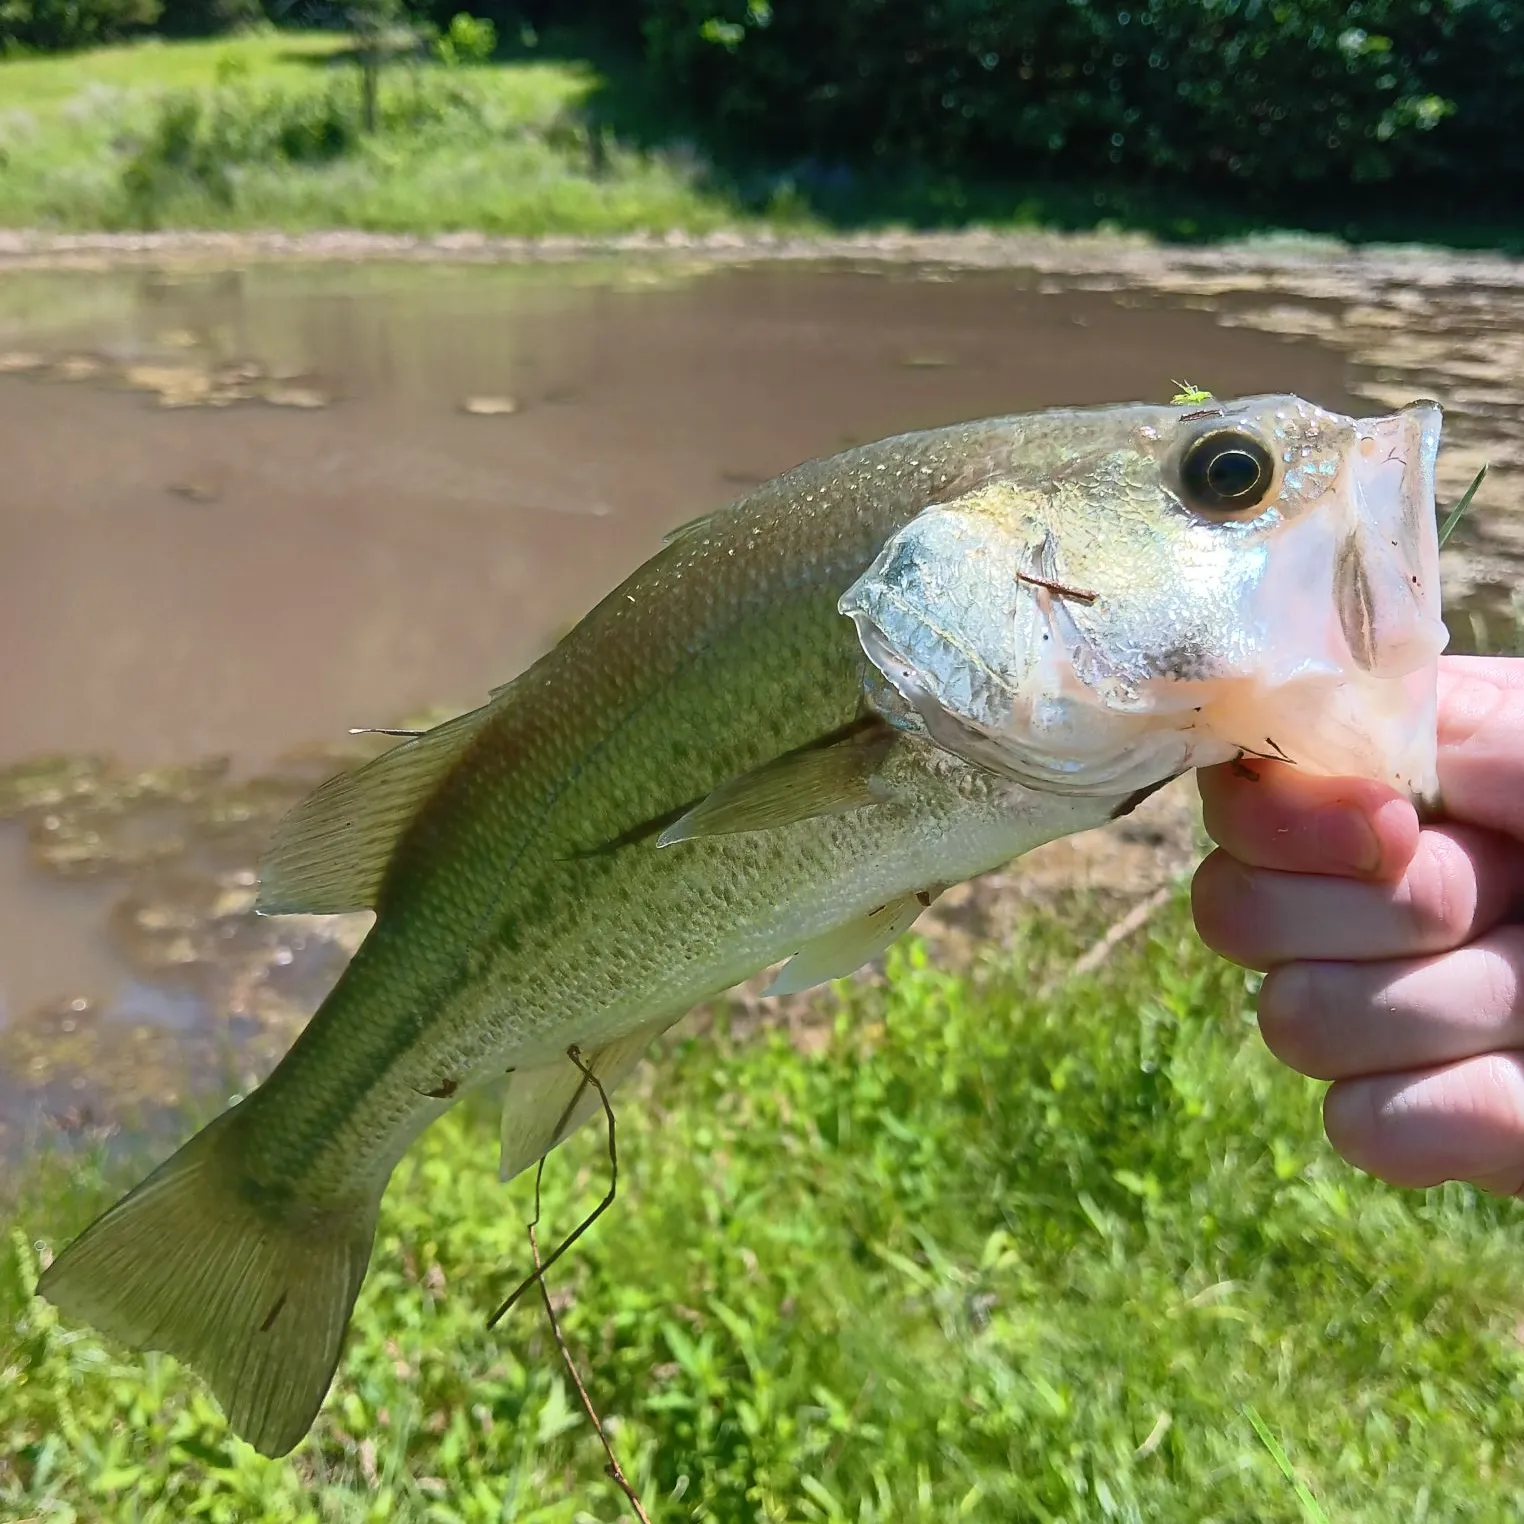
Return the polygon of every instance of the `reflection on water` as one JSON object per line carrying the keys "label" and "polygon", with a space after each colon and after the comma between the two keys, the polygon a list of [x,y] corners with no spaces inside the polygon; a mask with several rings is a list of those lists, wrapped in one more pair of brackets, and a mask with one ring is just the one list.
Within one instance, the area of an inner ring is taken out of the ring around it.
{"label": "reflection on water", "polygon": [[1348,290],[1320,272],[1126,267],[957,273],[909,267],[725,268],[629,263],[554,267],[306,267],[207,273],[12,273],[0,278],[0,537],[0,1117],[23,1129],[44,1113],[80,1128],[108,1121],[123,1102],[162,1103],[232,1065],[241,1085],[262,1073],[313,1006],[363,931],[364,919],[264,921],[252,915],[253,866],[265,834],[287,805],[342,758],[320,744],[432,705],[466,707],[523,666],[680,522],[807,456],[910,428],[1041,406],[1163,396],[1176,376],[1228,393],[1289,389],[1351,411],[1429,393],[1451,406],[1442,488],[1453,496],[1484,456],[1499,470],[1448,565],[1452,596],[1495,618],[1524,545],[1524,516],[1502,511],[1524,470],[1524,293],[1426,282],[1418,271]]}

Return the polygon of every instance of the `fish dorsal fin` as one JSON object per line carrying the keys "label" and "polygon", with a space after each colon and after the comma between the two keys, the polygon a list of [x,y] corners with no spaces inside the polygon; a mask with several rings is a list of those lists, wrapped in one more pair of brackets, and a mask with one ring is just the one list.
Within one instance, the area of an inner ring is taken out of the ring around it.
{"label": "fish dorsal fin", "polygon": [[824,815],[842,813],[886,802],[890,794],[876,785],[876,778],[896,734],[882,723],[874,722],[860,733],[799,749],[719,786],[661,833],[656,844],[661,847],[701,837],[774,829]]}
{"label": "fish dorsal fin", "polygon": [[402,832],[491,715],[493,706],[483,706],[394,747],[368,763],[326,782],[285,816],[261,865],[257,909],[264,914],[293,913],[325,914],[374,908],[382,877]]}
{"label": "fish dorsal fin", "polygon": [[[549,1062],[511,1072],[502,1101],[500,1179],[506,1183],[551,1150],[602,1109],[597,1091],[568,1055]],[[669,1016],[642,1026],[624,1036],[582,1053],[582,1059],[608,1093],[629,1074],[652,1041],[677,1018]]]}
{"label": "fish dorsal fin", "polygon": [[661,541],[662,548],[669,546],[698,532],[713,523],[726,509],[719,509],[706,512],[680,524],[663,535]]}
{"label": "fish dorsal fin", "polygon": [[874,908],[871,912],[808,943],[786,963],[763,993],[767,995],[792,995],[831,980],[845,977],[883,953],[896,940],[908,930],[931,899],[930,894],[912,894]]}

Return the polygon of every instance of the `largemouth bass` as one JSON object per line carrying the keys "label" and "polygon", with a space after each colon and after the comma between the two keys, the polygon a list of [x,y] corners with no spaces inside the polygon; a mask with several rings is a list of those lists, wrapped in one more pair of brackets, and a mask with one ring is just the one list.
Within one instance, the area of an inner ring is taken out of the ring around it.
{"label": "largemouth bass", "polygon": [[1058,411],[908,434],[803,465],[679,532],[548,654],[484,705],[323,786],[284,822],[262,872],[260,908],[268,912],[376,910],[375,927],[329,997],[274,1072],[93,1223],[41,1276],[40,1294],[129,1347],[170,1351],[205,1377],[237,1431],[268,1456],[286,1453],[309,1430],[337,1366],[388,1177],[415,1137],[472,1086],[506,1080],[500,1173],[509,1179],[553,1147],[598,1107],[570,1046],[609,1089],[689,1007],[786,958],[774,989],[794,991],[849,972],[883,951],[939,892],[1054,838],[1106,822],[1185,769],[1248,754],[1385,779],[1424,800],[1435,791],[1434,697],[1441,624],[1433,477],[1441,417],[1434,403],[1355,421],[1285,395],[1236,402]]}

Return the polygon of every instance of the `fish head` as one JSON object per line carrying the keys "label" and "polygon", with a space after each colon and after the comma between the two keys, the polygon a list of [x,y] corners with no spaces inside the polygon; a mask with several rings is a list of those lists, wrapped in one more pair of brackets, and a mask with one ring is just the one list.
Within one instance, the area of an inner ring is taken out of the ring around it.
{"label": "fish head", "polygon": [[971,761],[1041,790],[1102,795],[1126,794],[1195,767],[1246,755],[1281,758],[1316,774],[1375,777],[1425,803],[1437,798],[1435,719],[1437,660],[1449,637],[1442,622],[1433,478],[1442,416],[1436,403],[1418,402],[1388,416],[1350,419],[1291,396],[1259,396],[1221,404],[1076,410],[1010,420],[1009,459],[970,493],[923,510],[891,539],[838,605],[854,622],[867,659],[869,700],[888,717]]}

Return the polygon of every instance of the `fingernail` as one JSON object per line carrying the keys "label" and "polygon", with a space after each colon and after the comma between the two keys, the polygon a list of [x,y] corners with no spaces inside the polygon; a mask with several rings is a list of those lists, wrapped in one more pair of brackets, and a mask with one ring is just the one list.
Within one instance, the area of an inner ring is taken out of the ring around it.
{"label": "fingernail", "polygon": [[1347,806],[1336,806],[1323,809],[1318,815],[1315,838],[1320,853],[1329,866],[1364,874],[1373,873],[1380,867],[1382,858],[1381,844],[1374,827],[1365,813]]}

